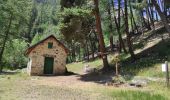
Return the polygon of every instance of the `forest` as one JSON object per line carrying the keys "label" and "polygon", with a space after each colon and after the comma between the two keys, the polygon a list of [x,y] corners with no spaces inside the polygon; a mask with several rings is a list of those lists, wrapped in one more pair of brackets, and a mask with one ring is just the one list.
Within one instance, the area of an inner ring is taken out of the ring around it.
{"label": "forest", "polygon": [[[0,100],[51,100],[170,100],[169,81],[168,65],[170,61],[170,0],[0,0]],[[39,73],[41,72],[46,75],[28,75],[28,70]],[[59,71],[64,70],[65,71],[64,75],[53,75],[54,71]],[[38,58],[38,53],[42,52],[45,51],[50,54],[54,52],[54,55],[45,54]],[[54,40],[58,42],[53,42],[49,47],[49,41],[54,41]],[[37,45],[40,45],[37,51],[35,49]],[[45,73],[46,70],[51,72],[51,74]],[[47,44],[48,41],[48,46],[40,47]],[[29,57],[28,53],[33,52]],[[35,53],[35,57],[31,55]]]}
{"label": "forest", "polygon": [[170,3],[168,0],[93,0],[38,0],[0,0],[0,21],[1,25],[0,30],[0,40],[1,44],[0,49],[0,72],[5,67],[13,69],[25,67],[26,65],[27,59],[24,54],[24,52],[29,46],[34,44],[50,34],[54,34],[57,38],[67,45],[70,51],[69,55],[67,59],[67,63],[79,61],[88,61],[93,60],[98,57],[103,59],[103,68],[108,70],[109,64],[106,57],[110,53],[118,53],[119,55],[126,54],[130,54],[132,62],[138,58],[134,52],[134,42],[136,37],[138,37],[148,31],[153,30],[153,31],[157,29],[156,23],[161,22],[165,28],[165,29],[170,35],[170,26],[167,24],[169,23],[170,9],[169,7]]}

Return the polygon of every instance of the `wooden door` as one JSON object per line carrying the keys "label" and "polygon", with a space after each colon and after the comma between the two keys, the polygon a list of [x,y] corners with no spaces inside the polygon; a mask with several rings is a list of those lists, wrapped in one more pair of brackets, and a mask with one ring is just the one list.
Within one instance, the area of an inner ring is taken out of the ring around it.
{"label": "wooden door", "polygon": [[54,62],[54,58],[50,57],[45,57],[44,66],[44,74],[53,74],[53,68]]}

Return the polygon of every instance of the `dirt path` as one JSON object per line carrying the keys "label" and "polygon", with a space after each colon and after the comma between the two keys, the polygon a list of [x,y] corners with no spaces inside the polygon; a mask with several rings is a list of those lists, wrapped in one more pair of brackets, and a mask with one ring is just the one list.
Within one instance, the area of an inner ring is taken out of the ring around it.
{"label": "dirt path", "polygon": [[80,76],[78,75],[72,75],[70,76],[56,76],[44,77],[40,77],[40,79],[36,80],[36,83],[40,85],[44,85],[55,86],[61,86],[73,88],[74,87],[82,87],[82,88],[86,87],[90,87],[95,85],[99,85],[99,84],[92,82],[85,82],[80,80]]}
{"label": "dirt path", "polygon": [[[52,96],[49,98],[51,98],[50,100],[84,100],[112,100],[112,98],[106,95],[105,95],[98,91],[95,90],[100,87],[104,87],[104,85],[102,84],[96,83],[93,81],[85,81],[81,80],[81,77],[85,75],[71,75],[69,76],[49,76],[35,77],[31,77],[31,81],[33,84],[34,85],[30,88],[38,87],[40,87],[35,90],[35,94],[46,95],[47,98],[47,95]],[[46,89],[49,91],[53,92],[52,94],[46,93],[48,92],[41,92],[45,90]],[[40,99],[38,98],[43,96],[41,96],[36,96],[37,100],[39,100]],[[59,96],[54,99],[53,95]],[[40,98],[41,100],[45,100],[47,99]],[[29,97],[29,96],[30,95],[26,96]],[[43,88],[44,90],[42,90]],[[54,93],[56,94],[53,94]]]}

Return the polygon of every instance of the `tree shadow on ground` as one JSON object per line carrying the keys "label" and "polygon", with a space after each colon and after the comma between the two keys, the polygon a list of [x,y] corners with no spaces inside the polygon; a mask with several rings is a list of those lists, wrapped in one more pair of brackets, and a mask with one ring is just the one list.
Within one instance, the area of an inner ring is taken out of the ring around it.
{"label": "tree shadow on ground", "polygon": [[141,70],[146,69],[151,67],[155,67],[153,66],[160,63],[164,63],[167,59],[167,61],[170,61],[170,59],[167,58],[170,57],[170,40],[166,39],[168,40],[161,41],[155,45],[137,54],[136,55],[136,60],[132,62],[131,58],[127,58],[126,60],[122,61],[121,65],[122,65],[121,69],[121,73],[123,77],[127,80],[130,80],[134,78],[134,76],[136,76]]}
{"label": "tree shadow on ground", "polygon": [[105,71],[101,68],[96,69],[94,72],[87,73],[76,76],[78,77],[78,80],[86,82],[92,82],[100,84],[106,84],[104,83],[112,81],[112,79],[115,75],[114,71],[115,72],[114,70],[113,72],[112,65],[110,69],[111,70]]}
{"label": "tree shadow on ground", "polygon": [[80,75],[78,73],[74,73],[74,72],[69,71],[65,73],[64,76],[69,76],[76,75]]}
{"label": "tree shadow on ground", "polygon": [[112,76],[108,75],[99,75],[89,74],[86,74],[78,76],[80,77],[79,80],[87,82],[93,82],[101,84],[105,84],[107,81],[111,81],[112,80]]}
{"label": "tree shadow on ground", "polygon": [[1,75],[14,75],[20,73],[16,71],[2,71],[0,74]]}
{"label": "tree shadow on ground", "polygon": [[46,77],[50,77],[63,76],[67,76],[80,75],[78,73],[74,73],[74,72],[69,71],[63,74],[61,74],[55,75],[51,74],[47,75],[49,74],[45,75],[46,74],[43,75],[39,75],[43,77],[45,76]]}
{"label": "tree shadow on ground", "polygon": [[139,49],[141,49],[145,47],[145,46],[148,41],[153,41],[155,39],[160,38],[164,38],[162,37],[165,32],[166,35],[166,31],[165,27],[161,27],[156,30],[152,30],[147,33],[148,34],[138,36],[137,39],[134,40],[138,41],[138,43],[133,45],[134,50]]}
{"label": "tree shadow on ground", "polygon": [[[142,70],[154,67],[157,64],[163,63],[167,60],[169,59],[166,58],[170,57],[170,40],[166,39],[168,40],[162,41],[161,41],[155,45],[137,54],[136,55],[137,59],[134,61],[131,60],[131,58],[128,58],[121,62],[121,68],[119,70],[120,73],[123,78],[127,81],[131,80]],[[79,80],[87,82],[93,82],[101,84],[103,84],[107,82],[112,80],[112,78],[116,75],[112,74],[100,74],[96,73],[98,74],[90,74],[78,75],[79,79]],[[170,59],[168,60],[170,61]],[[112,72],[114,72],[113,70]]]}

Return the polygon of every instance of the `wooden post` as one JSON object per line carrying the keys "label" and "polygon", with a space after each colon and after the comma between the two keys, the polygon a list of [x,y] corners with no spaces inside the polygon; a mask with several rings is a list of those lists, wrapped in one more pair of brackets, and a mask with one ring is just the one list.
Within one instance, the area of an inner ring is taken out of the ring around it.
{"label": "wooden post", "polygon": [[119,74],[118,68],[119,70],[119,63],[120,61],[119,54],[118,52],[115,58],[115,61],[116,73],[117,78]]}
{"label": "wooden post", "polygon": [[168,65],[168,61],[165,61],[166,71],[166,82],[168,88],[169,86],[169,72]]}

